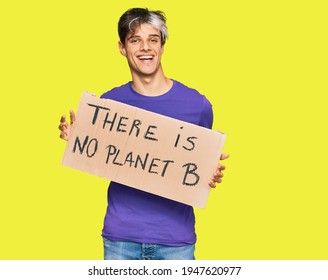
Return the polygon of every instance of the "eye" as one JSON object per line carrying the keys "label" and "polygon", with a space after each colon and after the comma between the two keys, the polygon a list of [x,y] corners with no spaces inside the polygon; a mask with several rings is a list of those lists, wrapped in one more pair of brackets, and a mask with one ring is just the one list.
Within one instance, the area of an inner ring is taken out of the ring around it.
{"label": "eye", "polygon": [[140,42],[140,39],[131,39],[129,40],[131,44],[136,44]]}
{"label": "eye", "polygon": [[159,40],[157,38],[154,38],[150,39],[150,42],[156,44]]}

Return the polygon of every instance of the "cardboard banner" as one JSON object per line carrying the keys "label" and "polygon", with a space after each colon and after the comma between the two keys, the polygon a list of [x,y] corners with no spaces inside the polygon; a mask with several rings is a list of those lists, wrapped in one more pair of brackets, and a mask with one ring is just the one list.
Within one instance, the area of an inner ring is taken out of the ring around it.
{"label": "cardboard banner", "polygon": [[223,147],[225,134],[154,113],[108,99],[100,99],[90,93],[83,93],[76,116],[76,120],[72,127],[70,137],[66,147],[63,159],[63,165],[70,167],[95,175],[135,188],[200,208],[204,208],[210,191],[208,183],[216,169]]}

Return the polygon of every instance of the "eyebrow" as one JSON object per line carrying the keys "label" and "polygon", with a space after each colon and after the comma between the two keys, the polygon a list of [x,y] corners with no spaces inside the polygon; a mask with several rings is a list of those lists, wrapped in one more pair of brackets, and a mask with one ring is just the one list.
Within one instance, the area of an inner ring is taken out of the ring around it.
{"label": "eyebrow", "polygon": [[[136,35],[132,35],[126,39],[129,39],[127,40],[134,38],[139,38],[142,36]],[[160,38],[161,37],[157,34],[149,34],[148,38],[149,37],[156,37]]]}

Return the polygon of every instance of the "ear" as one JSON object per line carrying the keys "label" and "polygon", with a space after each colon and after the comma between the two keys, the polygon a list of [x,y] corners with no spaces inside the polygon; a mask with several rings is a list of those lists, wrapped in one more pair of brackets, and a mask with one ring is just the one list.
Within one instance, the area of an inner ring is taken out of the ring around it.
{"label": "ear", "polygon": [[119,40],[118,45],[119,49],[121,54],[124,56],[126,56],[126,50],[122,42],[120,41]]}

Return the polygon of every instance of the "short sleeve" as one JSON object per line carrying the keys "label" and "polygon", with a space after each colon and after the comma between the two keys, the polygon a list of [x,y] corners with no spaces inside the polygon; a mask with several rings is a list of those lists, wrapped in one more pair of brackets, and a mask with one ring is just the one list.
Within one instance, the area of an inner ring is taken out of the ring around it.
{"label": "short sleeve", "polygon": [[203,99],[203,103],[202,110],[199,123],[200,126],[212,129],[213,121],[213,112],[212,105],[204,95]]}

